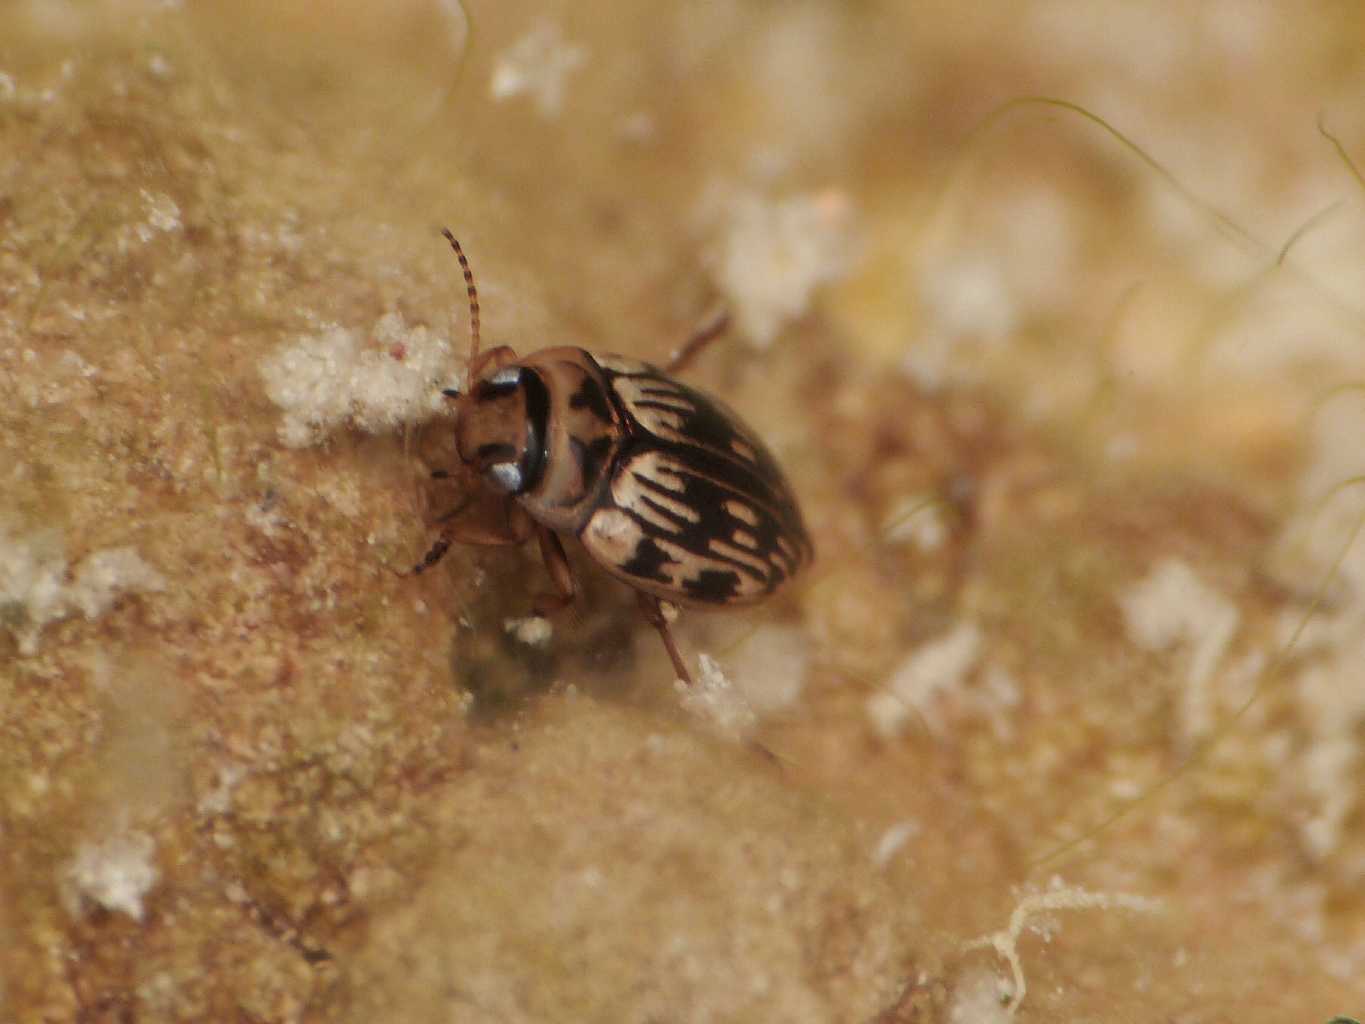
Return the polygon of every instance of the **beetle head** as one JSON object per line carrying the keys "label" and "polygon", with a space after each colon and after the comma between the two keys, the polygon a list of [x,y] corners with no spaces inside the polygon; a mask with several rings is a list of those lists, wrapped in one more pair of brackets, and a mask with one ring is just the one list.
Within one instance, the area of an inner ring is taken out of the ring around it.
{"label": "beetle head", "polygon": [[460,458],[491,486],[510,495],[517,495],[533,488],[540,479],[545,459],[546,424],[549,405],[548,389],[536,371],[511,363],[474,382],[469,392],[459,397],[456,437]]}

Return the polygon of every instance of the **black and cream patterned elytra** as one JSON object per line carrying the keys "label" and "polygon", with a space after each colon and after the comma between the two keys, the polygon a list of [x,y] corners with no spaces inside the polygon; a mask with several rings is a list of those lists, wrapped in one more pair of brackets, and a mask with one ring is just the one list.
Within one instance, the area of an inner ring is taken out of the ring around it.
{"label": "black and cream patterned elytra", "polygon": [[615,356],[590,356],[599,368],[625,428],[606,485],[578,534],[587,551],[605,568],[631,585],[673,602],[701,605],[737,605],[764,599],[792,576],[811,558],[811,545],[793,495],[773,456],[736,414],[721,403],[648,364]]}

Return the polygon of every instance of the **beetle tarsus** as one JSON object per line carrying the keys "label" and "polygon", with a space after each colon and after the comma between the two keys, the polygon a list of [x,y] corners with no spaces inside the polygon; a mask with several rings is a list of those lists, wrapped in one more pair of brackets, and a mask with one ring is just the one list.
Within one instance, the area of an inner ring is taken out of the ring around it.
{"label": "beetle tarsus", "polygon": [[423,558],[407,573],[402,575],[414,576],[419,575],[436,564],[445,556],[451,545],[451,541],[442,535],[432,546]]}
{"label": "beetle tarsus", "polygon": [[673,664],[676,677],[691,687],[693,681],[673,638],[667,618],[664,614],[659,599],[643,592],[636,592],[641,609],[647,620],[658,632]]}

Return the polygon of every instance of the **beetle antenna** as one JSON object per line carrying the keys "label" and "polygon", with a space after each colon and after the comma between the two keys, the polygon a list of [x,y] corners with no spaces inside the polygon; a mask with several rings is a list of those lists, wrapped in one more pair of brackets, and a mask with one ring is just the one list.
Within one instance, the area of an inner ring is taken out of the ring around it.
{"label": "beetle antenna", "polygon": [[450,244],[460,263],[467,289],[470,313],[471,341],[471,349],[469,355],[469,366],[473,366],[478,356],[480,345],[480,309],[477,292],[470,266],[459,242],[448,228],[442,228],[442,233]]}

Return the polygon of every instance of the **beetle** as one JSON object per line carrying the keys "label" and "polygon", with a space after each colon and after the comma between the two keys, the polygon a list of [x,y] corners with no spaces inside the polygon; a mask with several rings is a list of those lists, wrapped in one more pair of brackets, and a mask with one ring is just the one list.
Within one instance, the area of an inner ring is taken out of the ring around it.
{"label": "beetle", "polygon": [[696,333],[664,367],[569,346],[546,348],[521,358],[507,345],[480,351],[480,308],[472,271],[456,236],[442,229],[462,268],[469,302],[471,345],[465,389],[443,389],[455,412],[455,441],[462,468],[475,481],[462,502],[442,519],[441,535],[409,574],[418,575],[438,563],[453,543],[512,546],[536,537],[555,592],[539,596],[534,611],[545,616],[572,603],[578,588],[560,536],[574,535],[597,564],[635,590],[641,610],[662,639],[679,679],[692,681],[671,633],[665,604],[718,608],[747,605],[768,597],[812,560],[813,550],[798,504],[777,462],[755,433],[723,403],[674,377],[725,328],[723,316]]}

